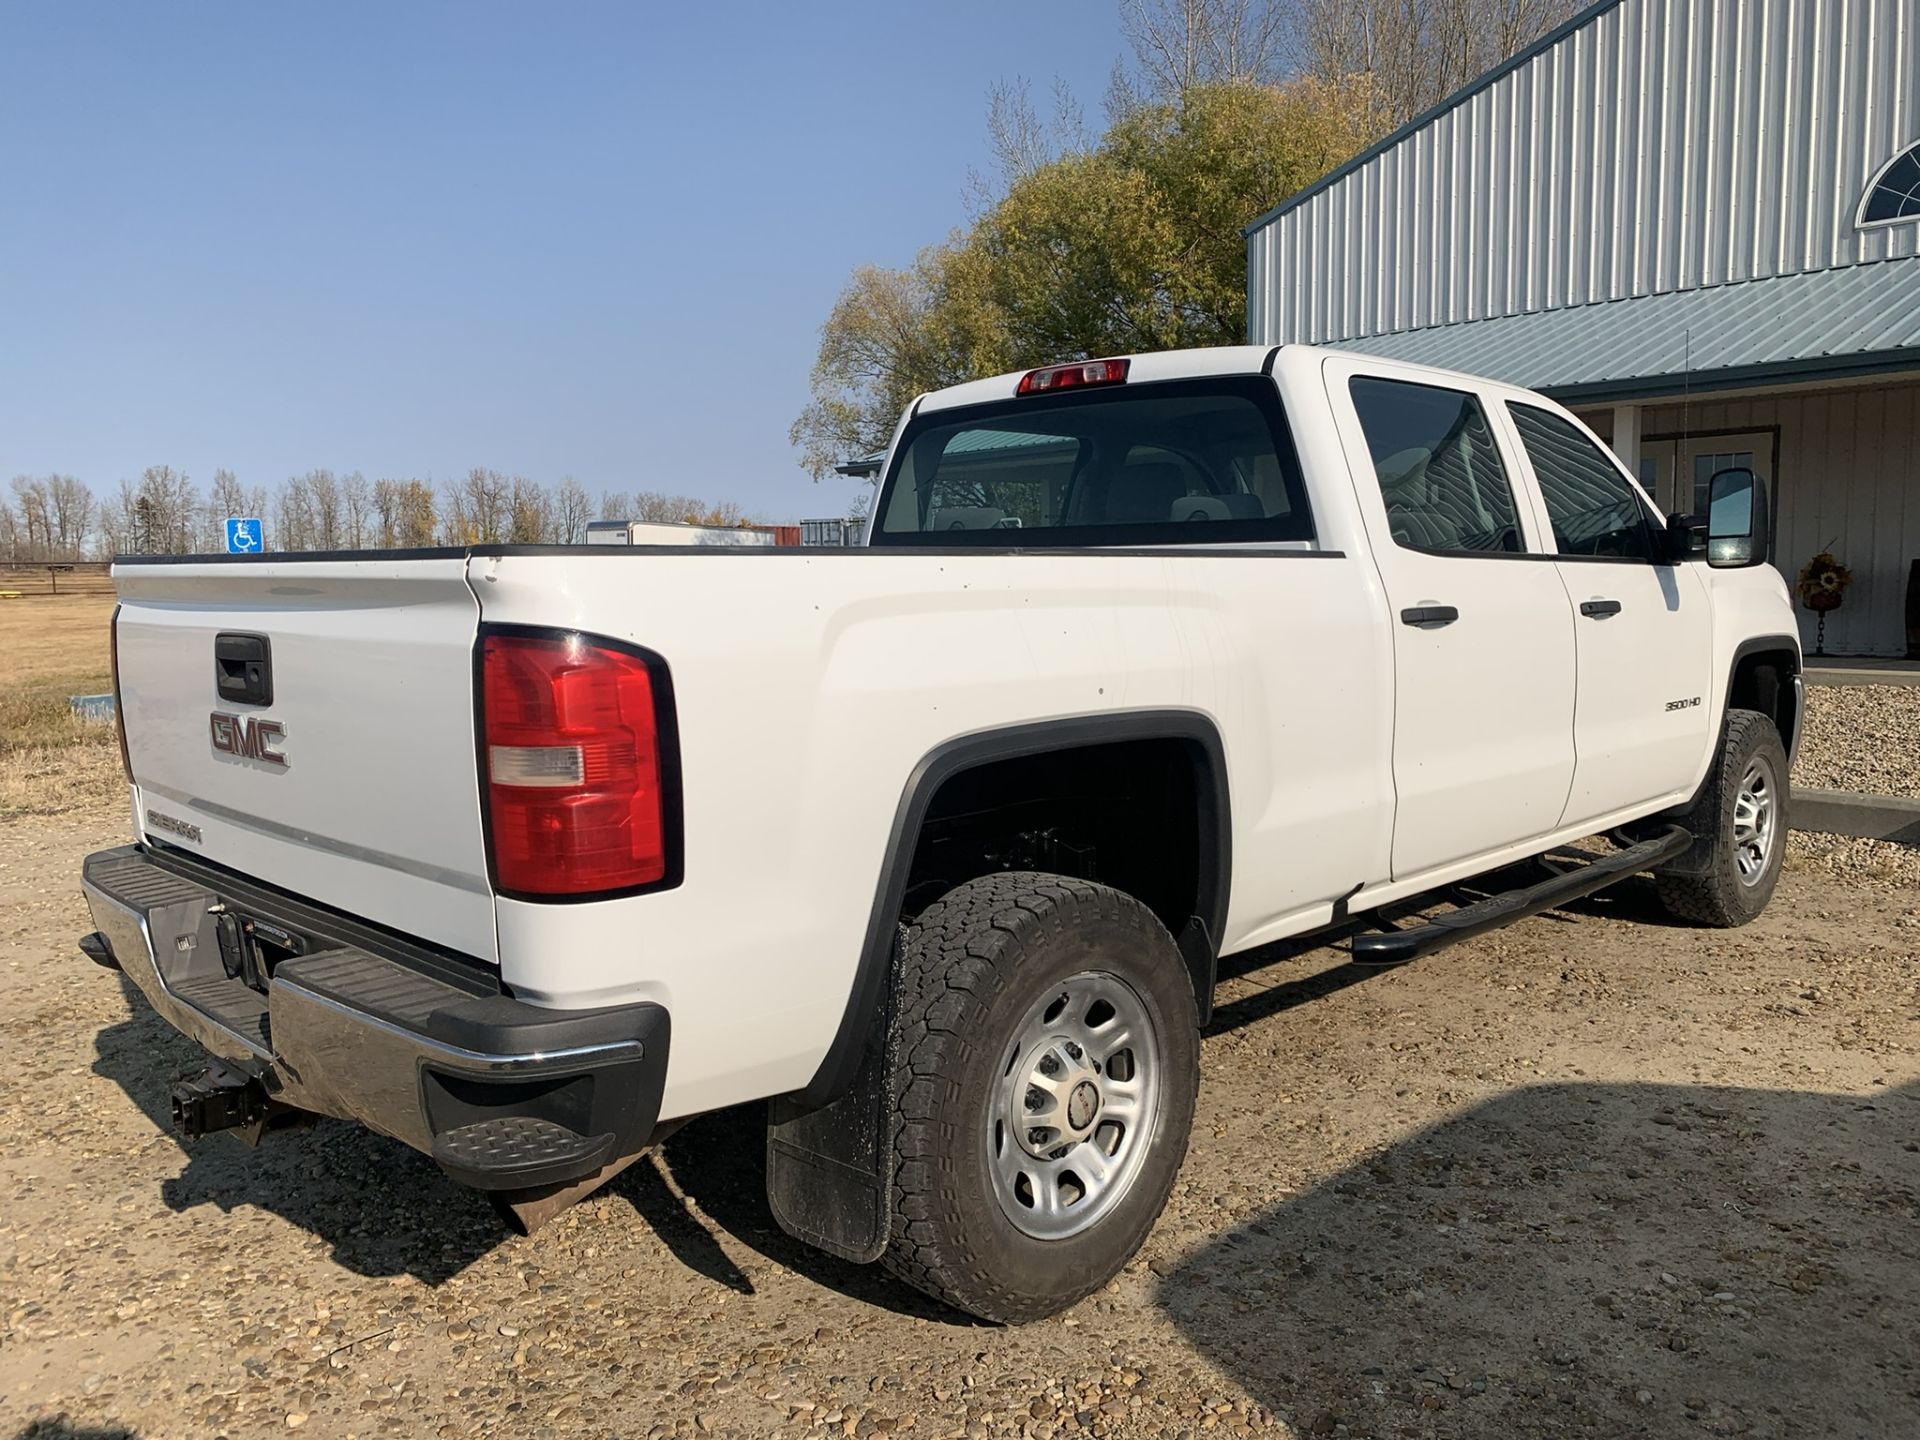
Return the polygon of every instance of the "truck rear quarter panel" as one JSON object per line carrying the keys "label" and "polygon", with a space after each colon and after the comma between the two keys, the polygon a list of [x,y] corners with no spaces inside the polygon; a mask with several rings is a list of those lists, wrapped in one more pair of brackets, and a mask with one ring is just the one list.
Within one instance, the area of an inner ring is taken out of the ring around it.
{"label": "truck rear quarter panel", "polygon": [[1391,702],[1384,608],[1371,567],[1344,553],[1198,550],[951,554],[874,551],[711,553],[609,551],[475,557],[469,574],[486,622],[573,627],[643,645],[667,658],[678,702],[685,822],[685,881],[674,890],[584,906],[497,901],[502,976],[522,997],[571,1006],[655,999],[673,1012],[674,1050],[663,1117],[683,1115],[805,1086],[828,1048],[848,1000],[901,796],[917,764],[935,748],[960,736],[1062,717],[1166,709],[1198,712],[1219,729],[1228,763],[1235,874],[1222,950],[1235,950],[1283,917],[1326,904],[1384,866],[1392,825],[1387,759]]}

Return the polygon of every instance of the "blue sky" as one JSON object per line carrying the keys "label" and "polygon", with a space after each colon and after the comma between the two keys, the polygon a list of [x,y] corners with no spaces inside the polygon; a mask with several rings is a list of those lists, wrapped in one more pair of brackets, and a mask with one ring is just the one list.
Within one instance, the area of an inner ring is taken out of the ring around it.
{"label": "blue sky", "polygon": [[220,465],[267,487],[308,468],[447,477],[477,464],[601,489],[663,489],[731,499],[777,519],[841,511],[851,488],[807,480],[785,438],[804,399],[819,324],[856,263],[899,264],[964,220],[967,169],[986,170],[985,91],[995,79],[1067,80],[1093,119],[1122,43],[1110,0],[962,4],[542,4],[108,5],[9,1],[0,10],[0,475],[72,472],[103,493],[149,464],[173,464],[204,484]]}

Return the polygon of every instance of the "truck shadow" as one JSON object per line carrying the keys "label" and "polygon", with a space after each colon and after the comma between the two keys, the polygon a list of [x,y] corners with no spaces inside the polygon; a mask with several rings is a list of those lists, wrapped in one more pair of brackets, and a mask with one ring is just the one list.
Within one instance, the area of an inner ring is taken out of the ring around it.
{"label": "truck shadow", "polygon": [[[860,1303],[920,1319],[962,1327],[975,1327],[983,1322],[933,1300],[892,1278],[882,1267],[842,1261],[786,1236],[774,1219],[765,1194],[765,1113],[757,1103],[703,1116],[676,1132],[654,1157],[699,1211],[727,1234],[783,1268]],[[683,1261],[709,1274],[695,1254],[680,1253],[669,1232],[687,1224],[700,1230],[701,1250],[720,1247],[695,1217],[687,1214],[645,1162],[615,1181],[616,1194],[632,1188],[641,1192],[633,1203]],[[751,1294],[751,1284],[742,1274],[737,1288]],[[739,1276],[738,1269],[726,1260],[726,1269]],[[662,1214],[668,1202],[675,1208]]]}
{"label": "truck shadow", "polygon": [[266,1210],[327,1241],[335,1262],[356,1273],[377,1278],[405,1274],[436,1285],[511,1239],[483,1196],[451,1182],[425,1155],[356,1125],[322,1119],[309,1131],[271,1138],[256,1149],[229,1135],[211,1135],[189,1144],[178,1139],[169,1112],[168,1090],[173,1077],[204,1065],[204,1053],[155,1015],[135,985],[121,975],[129,1017],[98,1032],[92,1072],[114,1082],[154,1125],[159,1142],[175,1147],[184,1162],[181,1171],[160,1184],[161,1201],[178,1213],[211,1203],[226,1212],[243,1205]]}
{"label": "truck shadow", "polygon": [[63,1417],[40,1418],[28,1423],[25,1428],[15,1433],[13,1440],[139,1440],[138,1432],[130,1428],[108,1425],[104,1427],[92,1426],[74,1426]]}
{"label": "truck shadow", "polygon": [[[114,1082],[154,1125],[156,1141],[176,1149],[184,1165],[160,1186],[162,1202],[178,1213],[211,1204],[227,1212],[244,1205],[266,1210],[327,1242],[334,1263],[369,1278],[406,1274],[436,1286],[504,1244],[541,1245],[539,1235],[524,1241],[505,1228],[485,1196],[450,1181],[425,1155],[355,1124],[322,1119],[307,1131],[272,1138],[256,1149],[224,1134],[185,1144],[173,1130],[168,1101],[170,1080],[205,1063],[199,1048],[158,1018],[134,984],[120,976],[130,1016],[98,1032],[93,1072]],[[626,1201],[686,1268],[741,1294],[754,1289],[703,1219],[783,1266],[864,1303],[955,1323],[973,1322],[895,1283],[879,1269],[841,1262],[790,1239],[777,1228],[764,1196],[764,1112],[757,1104],[700,1118],[613,1181],[603,1193]],[[675,1195],[668,1174],[687,1198]]]}
{"label": "truck shadow", "polygon": [[1160,1281],[1155,1298],[1195,1348],[1303,1434],[1474,1436],[1550,1433],[1913,1436],[1920,1428],[1920,1084],[1863,1096],[1655,1084],[1553,1084],[1517,1090],[1413,1134],[1191,1252]]}

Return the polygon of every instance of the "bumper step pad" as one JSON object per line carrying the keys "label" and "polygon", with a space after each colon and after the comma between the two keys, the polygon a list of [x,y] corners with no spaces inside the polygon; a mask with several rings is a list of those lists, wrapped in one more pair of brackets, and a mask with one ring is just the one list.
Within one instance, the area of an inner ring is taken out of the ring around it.
{"label": "bumper step pad", "polygon": [[615,1142],[614,1134],[583,1136],[555,1122],[531,1116],[508,1114],[472,1123],[435,1136],[431,1156],[455,1181],[488,1189],[534,1187],[589,1172],[611,1158]]}

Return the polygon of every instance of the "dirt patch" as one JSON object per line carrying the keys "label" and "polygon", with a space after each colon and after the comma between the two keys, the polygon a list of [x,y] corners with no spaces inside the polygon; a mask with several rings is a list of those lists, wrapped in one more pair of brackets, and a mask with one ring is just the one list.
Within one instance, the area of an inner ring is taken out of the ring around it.
{"label": "dirt patch", "polygon": [[760,1127],[752,1109],[703,1118],[601,1195],[528,1240],[509,1237],[481,1201],[399,1144],[331,1121],[253,1152],[224,1136],[180,1146],[162,1115],[167,1080],[196,1054],[117,979],[72,949],[87,922],[73,882],[84,853],[122,838],[118,816],[88,811],[0,827],[0,1194],[0,1433],[280,1436],[292,1426],[317,1435],[1136,1436],[1838,1435],[1911,1439],[1920,1405],[1920,910],[1913,890],[1792,869],[1763,919],[1732,934],[1664,926],[1640,882],[1383,974],[1350,965],[1336,946],[1283,945],[1226,963],[1192,1149],[1167,1213],[1123,1276],[1064,1317],[1016,1331],[977,1326],[866,1270],[808,1252],[778,1233],[761,1197]]}

